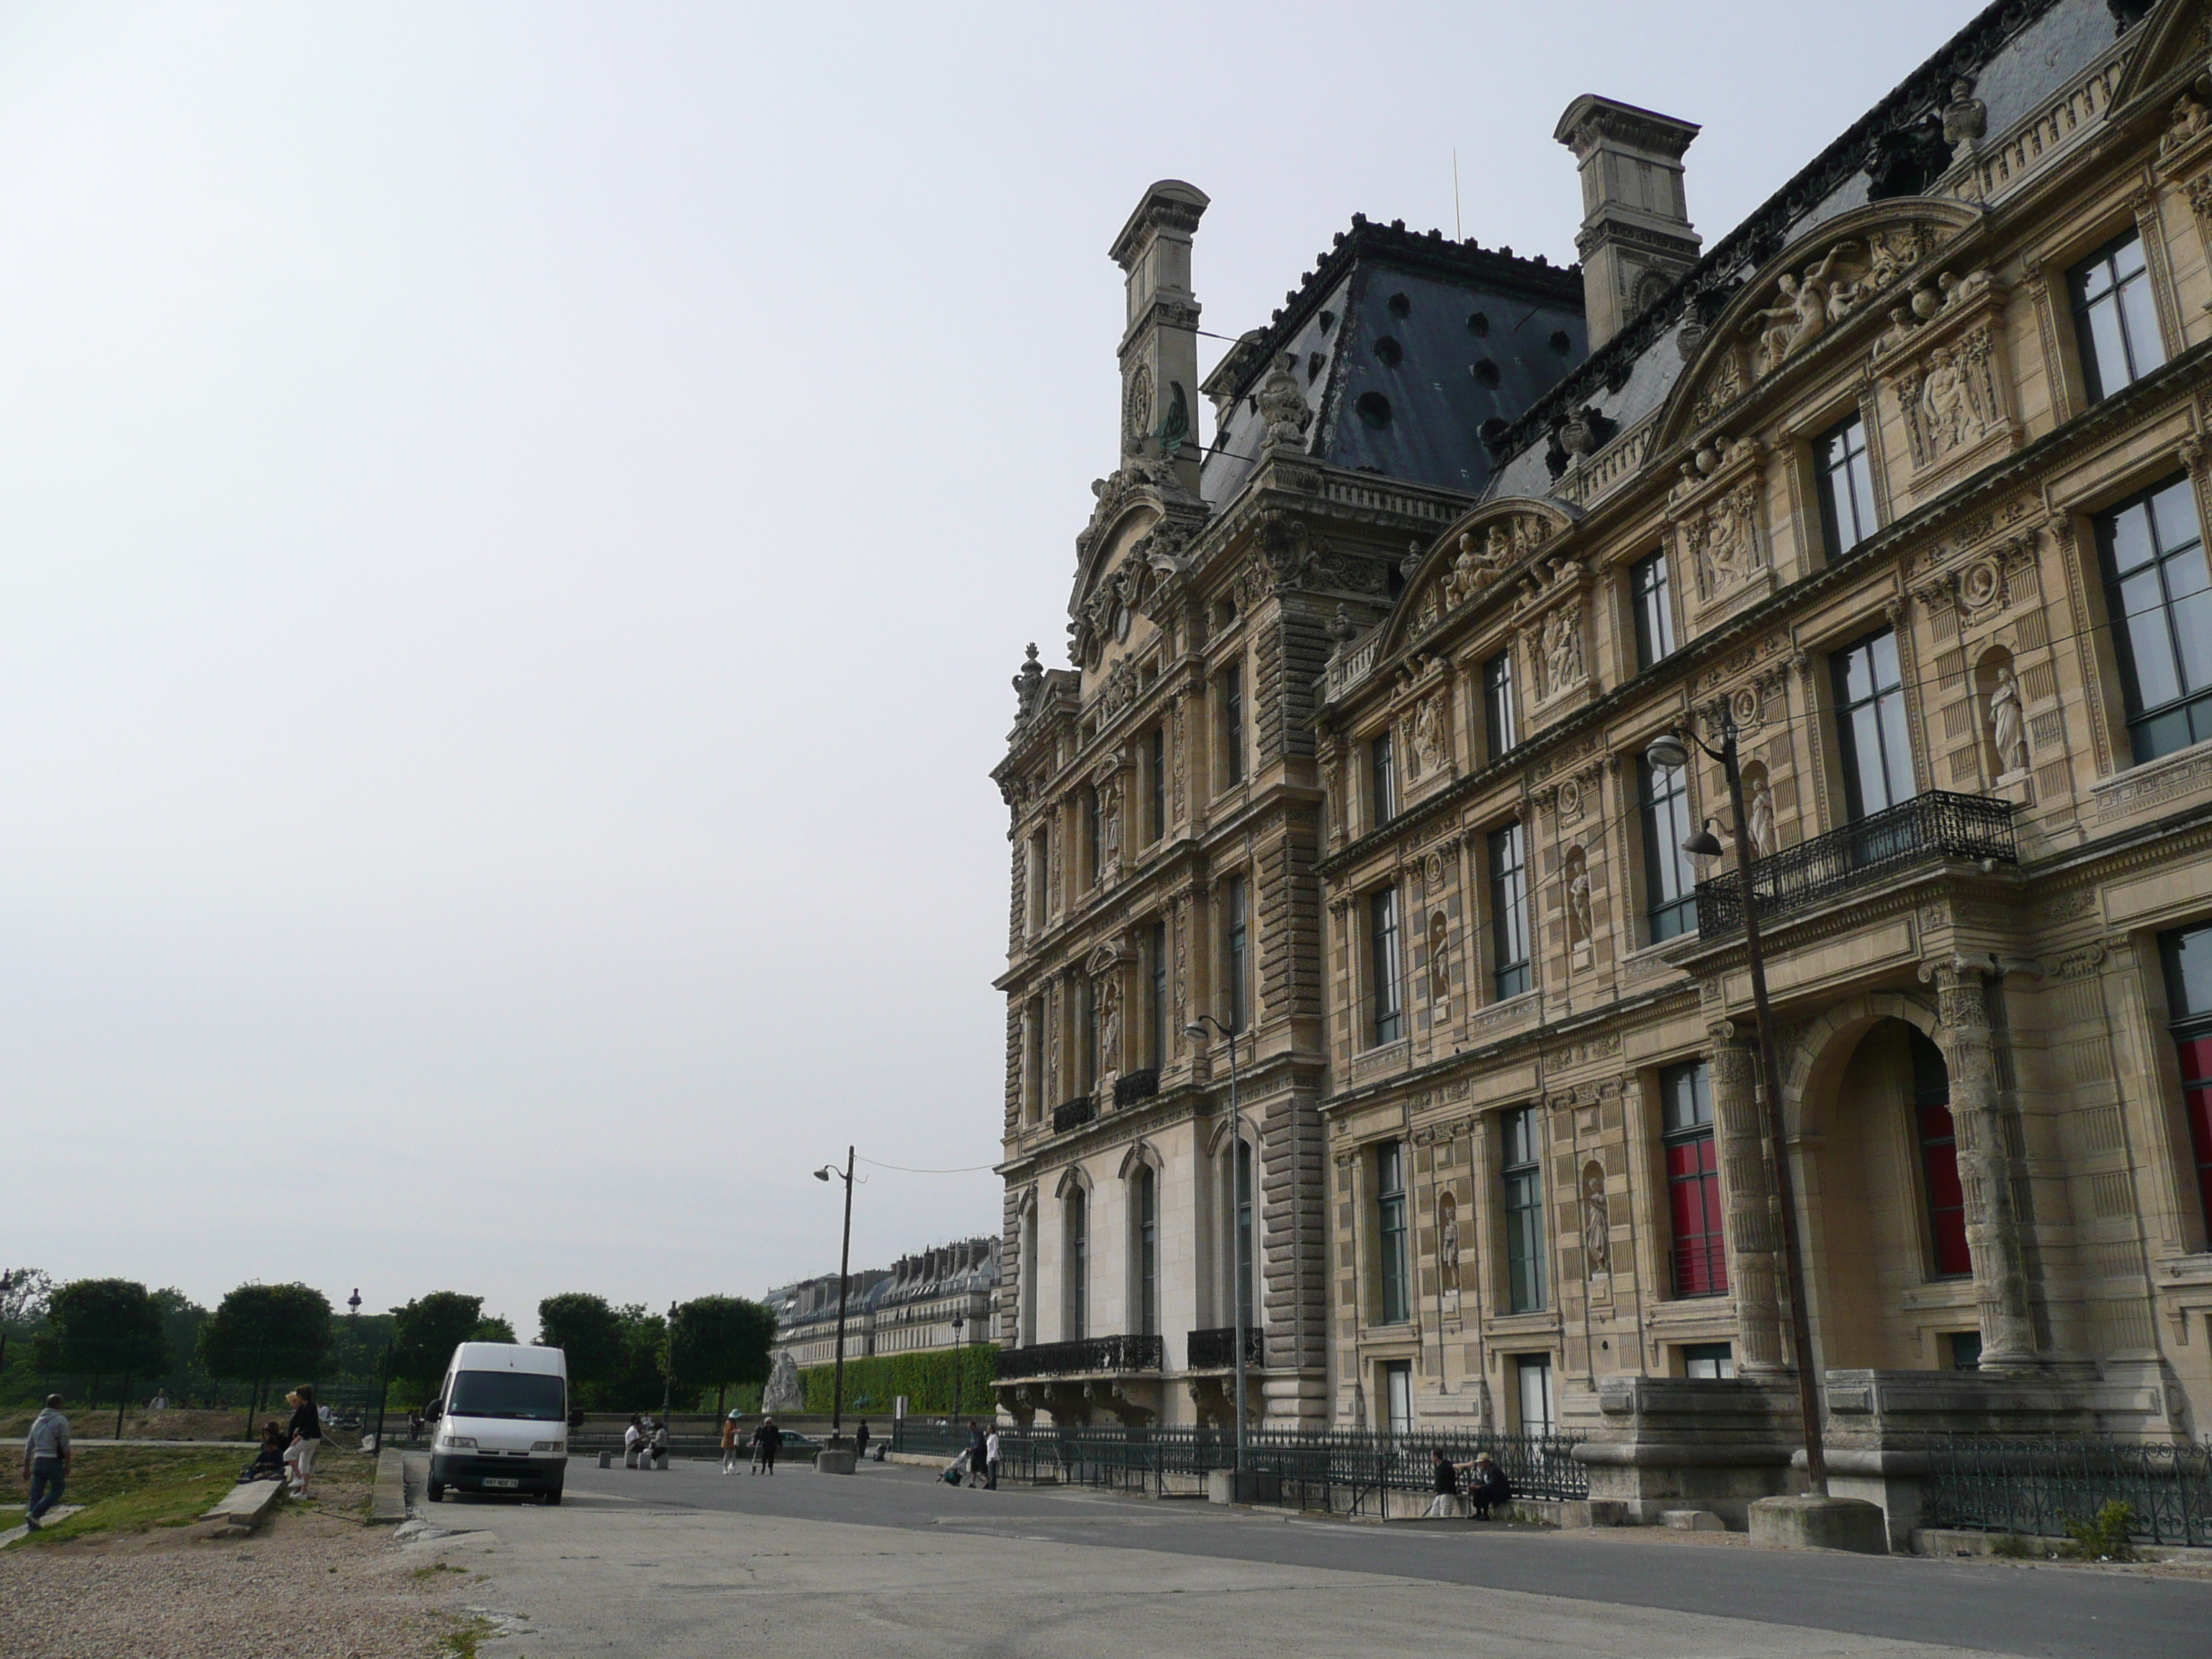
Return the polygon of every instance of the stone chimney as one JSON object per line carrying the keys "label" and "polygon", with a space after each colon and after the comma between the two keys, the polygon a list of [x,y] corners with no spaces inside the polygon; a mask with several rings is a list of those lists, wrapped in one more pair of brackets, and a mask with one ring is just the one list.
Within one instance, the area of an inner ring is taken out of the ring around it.
{"label": "stone chimney", "polygon": [[1127,300],[1125,332],[1118,352],[1121,370],[1121,462],[1170,461],[1186,489],[1197,492],[1200,450],[1197,416],[1199,391],[1197,331],[1200,311],[1191,288],[1191,238],[1211,198],[1187,182],[1166,179],[1151,185],[1109,250],[1124,273]]}
{"label": "stone chimney", "polygon": [[1570,104],[1555,129],[1554,139],[1573,150],[1580,168],[1584,216],[1576,243],[1583,264],[1588,343],[1595,352],[1697,262],[1701,244],[1687,216],[1681,156],[1700,130],[1696,125],[1593,94],[1583,94]]}

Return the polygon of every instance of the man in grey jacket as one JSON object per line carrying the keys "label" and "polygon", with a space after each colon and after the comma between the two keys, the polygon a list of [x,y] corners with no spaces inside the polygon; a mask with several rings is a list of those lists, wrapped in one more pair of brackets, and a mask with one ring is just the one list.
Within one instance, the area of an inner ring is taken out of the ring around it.
{"label": "man in grey jacket", "polygon": [[27,1524],[35,1531],[42,1516],[60,1500],[73,1460],[69,1421],[60,1410],[64,1396],[55,1394],[48,1395],[45,1407],[33,1421],[26,1441],[22,1462],[23,1474],[29,1489]]}

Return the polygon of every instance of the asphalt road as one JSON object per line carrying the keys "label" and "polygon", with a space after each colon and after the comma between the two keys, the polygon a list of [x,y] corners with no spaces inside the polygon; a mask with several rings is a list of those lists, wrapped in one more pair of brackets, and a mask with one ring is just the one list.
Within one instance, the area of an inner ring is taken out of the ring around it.
{"label": "asphalt road", "polygon": [[820,1476],[799,1464],[769,1479],[684,1463],[663,1474],[574,1468],[559,1510],[466,1498],[418,1510],[438,1528],[476,1529],[428,1547],[473,1553],[494,1611],[527,1621],[529,1653],[748,1651],[747,1632],[793,1655],[838,1651],[899,1632],[886,1652],[1054,1654],[1115,1645],[1142,1652],[1315,1654],[1442,1646],[1454,1652],[1657,1655],[1977,1652],[2129,1659],[2212,1656],[2212,1582],[2160,1579],[2106,1569],[1767,1552],[1745,1543],[1644,1531],[1559,1532],[1437,1522],[1372,1526],[1057,1488],[952,1489],[923,1470],[872,1464],[854,1478]]}

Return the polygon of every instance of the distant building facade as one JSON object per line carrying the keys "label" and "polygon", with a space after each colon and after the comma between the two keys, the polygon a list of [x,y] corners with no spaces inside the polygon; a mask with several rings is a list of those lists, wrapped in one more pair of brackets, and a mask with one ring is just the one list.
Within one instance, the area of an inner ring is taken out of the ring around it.
{"label": "distant building facade", "polygon": [[[999,1240],[978,1237],[902,1258],[890,1269],[853,1273],[847,1282],[845,1354],[849,1359],[994,1342],[991,1324],[1000,1270]],[[777,1316],[776,1353],[788,1352],[799,1368],[832,1364],[836,1358],[839,1277],[832,1273],[778,1288],[764,1298]]]}
{"label": "distant building facade", "polygon": [[[1219,1417],[1229,1289],[1248,1261],[1257,1407],[1273,1421],[1565,1430],[1635,1447],[1703,1434],[1764,1449],[1692,1497],[1723,1510],[1785,1479],[1800,1363],[1822,1371],[1830,1439],[1867,1460],[1930,1434],[2005,1428],[2166,1438],[2203,1432],[2212,1395],[2212,665],[2204,429],[2212,386],[2212,11],[2192,1],[2020,0],[1991,8],[1710,250],[1690,227],[1680,167],[1694,125],[1593,97],[1559,123],[1583,176],[1579,274],[1360,225],[1206,383],[1220,425],[1202,466],[1177,442],[1172,389],[1195,374],[1188,244],[1205,198],[1157,185],[1115,247],[1130,277],[1122,459],[1079,544],[1069,669],[1025,666],[1000,786],[1012,811],[1000,1392],[1012,1413],[1124,1422]],[[1733,848],[1756,847],[1788,1145],[1765,1141]],[[1790,1351],[1775,1158],[1787,1158],[1808,1250],[1812,1353]],[[1747,808],[1736,823],[1717,765],[1654,763],[1655,737],[1739,739]],[[1626,1451],[1604,1477],[1632,1506],[1682,1501],[1686,1464]],[[1239,1031],[1239,1113],[1228,1112],[1226,1044],[1180,1035],[1201,1013]],[[1706,867],[1680,849],[1709,820],[1730,849]]]}

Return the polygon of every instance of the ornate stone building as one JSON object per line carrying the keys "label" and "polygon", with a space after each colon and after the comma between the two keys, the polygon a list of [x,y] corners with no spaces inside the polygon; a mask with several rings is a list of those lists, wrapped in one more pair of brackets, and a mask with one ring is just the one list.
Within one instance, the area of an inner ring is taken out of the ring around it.
{"label": "ornate stone building", "polygon": [[[2203,1431],[2212,1400],[2212,592],[2202,537],[2212,350],[2212,12],[2195,1],[2014,0],[1990,8],[1707,252],[1689,234],[1678,170],[1691,125],[1583,98],[1559,126],[1583,167],[1593,354],[1500,434],[1481,501],[1431,532],[1383,620],[1334,643],[1311,723],[1321,806],[1322,1076],[1331,1420],[1566,1427],[1623,1445],[1612,1489],[1633,1506],[1689,1493],[1717,1507],[1781,1483],[1796,1419],[1771,1152],[1762,1134],[1735,846],[1753,843],[1794,1179],[1809,1261],[1809,1324],[1839,1469],[1878,1490],[1881,1450],[1937,1430],[2012,1426],[2162,1437]],[[1662,732],[1738,733],[1749,804],[1739,827],[1717,763],[1670,769],[1645,757]],[[1705,1424],[1721,1438],[1781,1449],[1702,1476],[1637,1451]],[[1708,821],[1731,850],[1709,868],[1678,849]]]}
{"label": "ornate stone building", "polygon": [[[1319,878],[1325,825],[1313,719],[1331,643],[1376,624],[1402,584],[1409,556],[1472,507],[1494,464],[1486,443],[1584,356],[1579,279],[1540,262],[1354,221],[1264,328],[1248,332],[1201,384],[1190,245],[1207,198],[1172,180],[1149,190],[1110,250],[1127,278],[1119,460],[1077,542],[1066,668],[1045,669],[1034,648],[1016,682],[1018,718],[996,776],[1012,815],[1005,1139],[1006,1267],[1000,1296],[1002,1401],[1012,1413],[1064,1421],[1218,1420],[1229,1411],[1236,1285],[1248,1303],[1250,1407],[1279,1421],[1321,1423],[1330,1415],[1325,1316],[1329,1287],[1321,1102],[1328,1085]],[[1230,1042],[1184,1036],[1208,1018],[1235,1036],[1237,1118],[1231,1121]],[[1199,447],[1197,396],[1211,401],[1217,442]]]}
{"label": "ornate stone building", "polygon": [[[998,1239],[980,1237],[902,1257],[890,1270],[868,1270],[849,1275],[847,1286],[845,1352],[848,1359],[935,1350],[995,1341],[991,1325],[998,1283],[1000,1249]],[[831,1364],[836,1359],[839,1275],[830,1273],[777,1288],[764,1299],[778,1318],[775,1351],[802,1368]]]}

